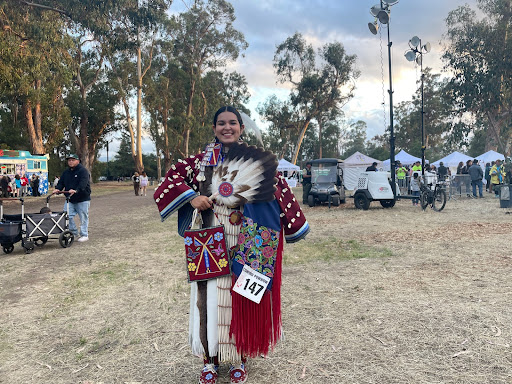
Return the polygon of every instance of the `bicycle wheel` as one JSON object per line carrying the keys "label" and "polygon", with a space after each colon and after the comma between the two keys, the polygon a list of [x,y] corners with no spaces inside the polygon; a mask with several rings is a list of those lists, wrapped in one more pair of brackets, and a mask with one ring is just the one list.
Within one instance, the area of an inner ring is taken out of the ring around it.
{"label": "bicycle wheel", "polygon": [[446,192],[442,189],[440,189],[435,191],[434,199],[432,205],[433,210],[439,212],[444,209],[444,208],[446,204]]}
{"label": "bicycle wheel", "polygon": [[423,210],[424,210],[427,208],[428,204],[428,196],[429,192],[425,190],[426,191],[421,191],[420,196],[420,205]]}

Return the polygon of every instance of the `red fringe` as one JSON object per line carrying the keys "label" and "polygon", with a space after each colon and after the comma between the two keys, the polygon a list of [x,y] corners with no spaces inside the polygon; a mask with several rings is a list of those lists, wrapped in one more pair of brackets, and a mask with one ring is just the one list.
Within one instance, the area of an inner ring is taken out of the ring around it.
{"label": "red fringe", "polygon": [[[230,329],[230,336],[234,337],[237,349],[239,353],[246,357],[256,357],[260,355],[267,355],[281,337],[282,331],[281,306],[281,281],[282,261],[284,237],[283,231],[281,231],[271,293],[267,291],[259,304],[255,303],[232,291],[232,319]],[[233,287],[237,277],[233,275],[232,285]]]}

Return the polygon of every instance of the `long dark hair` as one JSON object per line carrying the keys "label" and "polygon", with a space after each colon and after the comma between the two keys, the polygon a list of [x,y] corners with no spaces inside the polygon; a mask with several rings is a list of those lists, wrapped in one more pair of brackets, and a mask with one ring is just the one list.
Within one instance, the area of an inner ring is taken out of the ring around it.
{"label": "long dark hair", "polygon": [[231,112],[235,114],[240,125],[241,127],[243,124],[242,118],[241,116],[237,109],[231,106],[222,106],[215,114],[213,120],[213,125],[215,126],[219,115],[224,112]]}

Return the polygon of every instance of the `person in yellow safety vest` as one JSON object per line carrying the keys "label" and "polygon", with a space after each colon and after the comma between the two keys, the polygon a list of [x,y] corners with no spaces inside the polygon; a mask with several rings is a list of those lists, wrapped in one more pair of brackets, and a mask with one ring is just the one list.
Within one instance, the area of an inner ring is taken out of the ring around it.
{"label": "person in yellow safety vest", "polygon": [[403,167],[399,161],[397,164],[397,166],[396,173],[398,181],[398,184],[400,188],[405,188],[406,184],[406,178],[407,170],[404,166]]}
{"label": "person in yellow safety vest", "polygon": [[422,167],[420,163],[420,161],[416,161],[413,166],[412,169],[412,173],[419,171],[420,172],[422,171]]}
{"label": "person in yellow safety vest", "polygon": [[491,179],[490,181],[493,187],[494,193],[495,193],[495,197],[498,198],[499,196],[499,185],[504,183],[505,175],[504,167],[503,166],[500,159],[498,159],[490,170]]}

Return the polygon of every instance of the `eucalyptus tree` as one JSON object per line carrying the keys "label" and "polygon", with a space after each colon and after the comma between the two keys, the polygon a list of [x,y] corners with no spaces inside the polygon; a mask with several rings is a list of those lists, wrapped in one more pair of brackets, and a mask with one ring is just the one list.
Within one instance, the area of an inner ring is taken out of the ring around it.
{"label": "eucalyptus tree", "polygon": [[[67,98],[67,104],[71,111],[72,121],[69,127],[69,137],[70,143],[76,150],[80,149],[82,164],[88,165],[88,169],[92,172],[97,159],[98,151],[102,144],[105,135],[120,129],[116,121],[115,108],[119,101],[119,96],[114,87],[102,76],[101,80],[94,83],[88,91],[88,97],[84,100],[81,89],[75,88],[69,91]],[[84,132],[83,117],[84,110],[87,111],[87,124]],[[88,139],[84,142],[81,138],[77,137],[76,132],[80,132],[81,136],[86,135]],[[83,145],[87,146],[85,149]]]}
{"label": "eucalyptus tree", "polygon": [[356,152],[366,152],[367,130],[367,123],[361,120],[359,120],[354,122],[350,122],[348,127],[344,130],[343,135],[343,157],[346,158],[350,156]]}
{"label": "eucalyptus tree", "polygon": [[300,116],[297,121],[300,131],[296,144],[292,162],[296,163],[304,136],[311,121],[319,118],[322,113],[331,112],[340,113],[343,106],[352,98],[355,87],[354,83],[360,73],[355,69],[356,56],[347,54],[342,44],[338,42],[324,44],[316,53],[312,45],[307,43],[304,37],[300,33],[296,33],[291,37],[287,38],[284,42],[278,45],[274,58],[274,66],[280,83],[290,83],[293,87],[290,96],[290,102]]}
{"label": "eucalyptus tree", "polygon": [[[150,135],[156,146],[157,152],[163,154],[165,172],[169,169],[172,159],[172,154],[179,152],[183,139],[180,128],[183,124],[186,101],[187,78],[186,73],[168,56],[162,55],[155,58],[147,80],[144,85],[144,104],[145,108],[149,113],[151,120],[149,131]],[[180,155],[185,156],[181,151]]]}
{"label": "eucalyptus tree", "polygon": [[473,115],[486,117],[487,123],[486,150],[495,147],[502,153],[510,154],[512,141],[512,127],[511,120],[512,104],[512,67],[510,63],[512,52],[511,24],[512,20],[512,5],[510,0],[478,0],[478,7],[483,17],[479,18],[476,11],[465,5],[450,12],[446,20],[448,30],[446,34],[447,44],[443,57],[446,69],[454,74],[450,83],[454,97],[461,111],[471,112]]}
{"label": "eucalyptus tree", "polygon": [[247,43],[242,33],[236,30],[233,26],[235,19],[234,8],[230,3],[224,0],[195,0],[189,10],[173,17],[169,32],[173,36],[174,48],[174,56],[188,76],[188,91],[183,132],[183,151],[185,156],[189,156],[189,148],[192,128],[198,125],[197,115],[201,116],[200,107],[203,102],[201,92],[201,81],[205,72],[222,68],[230,61],[236,60],[242,50],[246,49]]}
{"label": "eucalyptus tree", "polygon": [[276,95],[272,95],[266,99],[264,103],[258,105],[257,110],[262,119],[268,123],[267,133],[264,136],[264,141],[265,147],[274,152],[280,158],[285,158],[292,159],[294,151],[293,144],[294,139],[300,135],[300,128],[301,124],[300,117],[290,101],[280,101]]}
{"label": "eucalyptus tree", "polygon": [[72,74],[68,50],[71,46],[71,40],[63,31],[65,26],[58,14],[39,11],[30,11],[13,1],[1,1],[0,6],[0,45],[2,52],[0,67],[0,80],[1,100],[5,109],[11,113],[13,127],[19,127],[19,135],[27,137],[32,153],[40,154],[47,153],[60,138],[68,116],[62,101],[63,90],[70,84]]}

